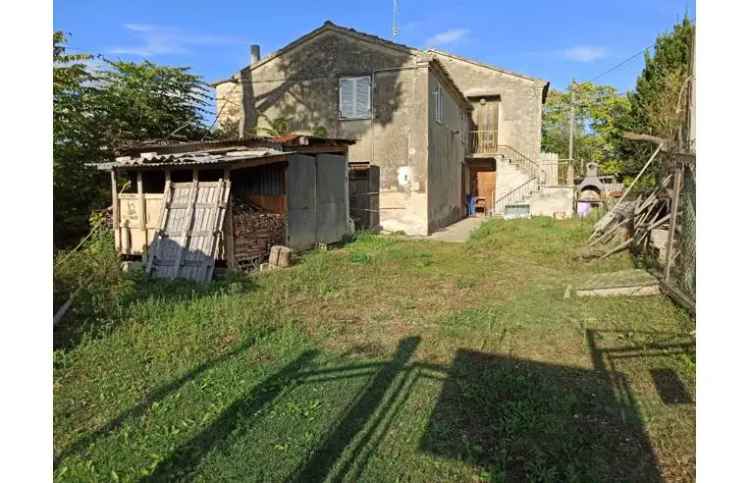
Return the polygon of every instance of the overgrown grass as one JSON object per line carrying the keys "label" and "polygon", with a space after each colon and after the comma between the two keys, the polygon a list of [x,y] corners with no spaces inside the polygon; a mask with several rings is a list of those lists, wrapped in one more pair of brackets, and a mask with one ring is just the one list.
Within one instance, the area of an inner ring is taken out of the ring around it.
{"label": "overgrown grass", "polygon": [[117,303],[92,298],[91,310],[76,311],[66,325],[86,328],[75,344],[62,344],[55,354],[55,478],[67,481],[145,480],[252,481],[316,481],[328,478],[351,481],[648,481],[694,479],[694,353],[690,318],[663,297],[591,299],[563,299],[564,286],[588,274],[633,266],[625,253],[599,263],[581,264],[572,259],[576,249],[588,236],[590,228],[585,222],[537,219],[485,222],[466,245],[363,234],[341,249],[311,252],[289,270],[235,277],[205,285],[148,281],[125,275],[111,288]]}

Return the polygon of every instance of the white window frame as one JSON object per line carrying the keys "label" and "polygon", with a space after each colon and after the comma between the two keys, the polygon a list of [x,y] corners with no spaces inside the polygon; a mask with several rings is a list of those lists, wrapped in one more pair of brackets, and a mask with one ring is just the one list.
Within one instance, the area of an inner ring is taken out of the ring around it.
{"label": "white window frame", "polygon": [[[372,78],[368,75],[363,76],[344,76],[339,78],[338,91],[339,100],[338,109],[338,119],[343,120],[371,119],[372,115]],[[344,97],[344,93],[343,86],[344,82],[352,82],[351,100],[351,112],[345,112],[345,107],[347,103]],[[358,93],[366,93],[367,97],[367,105],[365,111],[358,111],[357,104]],[[366,88],[366,91],[361,90]]]}

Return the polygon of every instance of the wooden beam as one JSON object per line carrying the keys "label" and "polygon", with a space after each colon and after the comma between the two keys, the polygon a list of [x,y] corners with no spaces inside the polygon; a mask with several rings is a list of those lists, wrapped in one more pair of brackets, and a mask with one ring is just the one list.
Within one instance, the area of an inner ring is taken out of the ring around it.
{"label": "wooden beam", "polygon": [[154,236],[154,241],[148,255],[148,260],[146,268],[146,275],[150,274],[153,266],[156,255],[159,251],[159,249],[161,238],[166,228],[168,213],[172,197],[172,192],[171,171],[166,169],[165,176],[165,185],[160,212],[159,225]]}
{"label": "wooden beam", "polygon": [[148,243],[148,235],[146,227],[146,202],[143,189],[143,174],[140,170],[136,175],[137,179],[138,210],[139,222],[139,230],[142,231],[144,237],[143,244],[141,248],[142,257],[147,251]]}
{"label": "wooden beam", "polygon": [[671,214],[672,214],[667,244],[667,251],[666,255],[667,263],[665,270],[665,282],[669,285],[671,274],[672,259],[671,256],[672,246],[678,218],[680,195],[682,187],[683,171],[682,167],[677,170],[674,182],[673,198],[671,205]]}
{"label": "wooden beam", "polygon": [[619,199],[615,205],[610,211],[612,213],[627,196],[640,178],[656,157],[658,153],[662,150],[664,144],[659,144],[649,159],[646,163],[642,168],[625,192]]}
{"label": "wooden beam", "polygon": [[623,133],[623,137],[630,140],[641,141],[645,141],[653,143],[665,147],[671,144],[666,140],[659,137],[647,134],[636,133],[625,131]]}
{"label": "wooden beam", "polygon": [[119,200],[116,179],[116,172],[115,168],[111,168],[111,180],[112,202],[113,227],[115,243],[115,247],[119,255],[121,250],[120,235],[120,228],[119,223],[120,219],[119,206]]}
{"label": "wooden beam", "polygon": [[[227,210],[224,225],[224,257],[228,268],[232,269],[236,268],[234,237],[233,210],[232,200],[230,195],[227,204]],[[231,171],[225,168],[223,177],[226,183],[231,183]]]}
{"label": "wooden beam", "polygon": [[188,248],[189,240],[194,220],[194,205],[197,200],[199,188],[199,181],[198,168],[194,168],[192,172],[193,176],[192,185],[189,198],[193,206],[189,207],[187,211],[186,222],[182,238],[182,245],[179,247],[177,257],[171,275],[171,279],[174,279],[178,277],[184,255]]}

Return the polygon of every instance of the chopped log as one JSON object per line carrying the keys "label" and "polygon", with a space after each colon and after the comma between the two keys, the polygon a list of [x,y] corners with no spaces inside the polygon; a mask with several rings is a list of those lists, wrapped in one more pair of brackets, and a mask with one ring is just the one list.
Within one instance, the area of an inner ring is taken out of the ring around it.
{"label": "chopped log", "polygon": [[232,219],[234,235],[234,256],[237,267],[246,271],[252,271],[258,269],[262,263],[268,261],[272,246],[284,244],[286,229],[285,215],[270,212],[249,200],[237,197],[232,200]]}

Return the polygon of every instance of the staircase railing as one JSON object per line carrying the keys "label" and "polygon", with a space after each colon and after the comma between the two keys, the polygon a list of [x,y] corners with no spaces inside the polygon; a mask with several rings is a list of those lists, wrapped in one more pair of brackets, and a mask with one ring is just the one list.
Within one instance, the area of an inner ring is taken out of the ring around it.
{"label": "staircase railing", "polygon": [[494,210],[494,214],[503,214],[506,206],[525,200],[540,189],[540,181],[538,177],[533,177],[495,200]]}
{"label": "staircase railing", "polygon": [[497,145],[497,152],[505,157],[511,164],[516,166],[526,174],[532,178],[538,178],[540,185],[546,185],[546,172],[541,168],[539,164],[513,147],[508,145]]}

